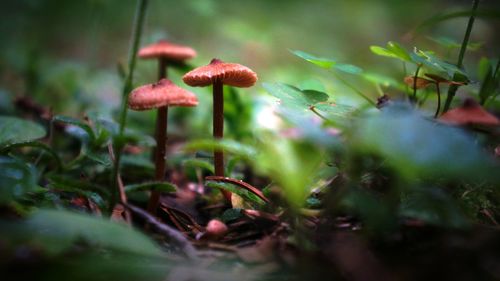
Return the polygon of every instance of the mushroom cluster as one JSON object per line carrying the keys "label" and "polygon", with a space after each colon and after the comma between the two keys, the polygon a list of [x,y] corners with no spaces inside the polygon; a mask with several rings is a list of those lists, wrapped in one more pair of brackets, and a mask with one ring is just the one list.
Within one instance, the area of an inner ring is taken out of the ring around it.
{"label": "mushroom cluster", "polygon": [[[158,76],[158,82],[141,86],[131,92],[128,99],[128,105],[130,109],[140,111],[154,109],[158,111],[155,136],[156,142],[156,147],[154,151],[155,171],[155,180],[160,182],[164,180],[166,172],[166,151],[168,106],[198,106],[198,100],[196,95],[176,85],[171,81],[167,79],[167,66],[172,65],[183,65],[185,60],[190,59],[196,56],[196,51],[189,47],[175,44],[163,40],[145,47],[139,50],[138,57],[145,59],[157,59],[159,63]],[[223,103],[223,85],[238,87],[251,87],[257,80],[257,74],[247,67],[234,63],[226,63],[214,58],[208,65],[196,68],[183,76],[183,80],[187,85],[203,87],[213,85],[213,135],[215,139],[222,139],[224,122]],[[223,152],[215,149],[214,156],[215,176],[224,176],[224,159]],[[148,203],[148,212],[155,215],[161,195],[159,191],[152,191]],[[228,202],[231,202],[231,192],[223,191],[224,196]]]}

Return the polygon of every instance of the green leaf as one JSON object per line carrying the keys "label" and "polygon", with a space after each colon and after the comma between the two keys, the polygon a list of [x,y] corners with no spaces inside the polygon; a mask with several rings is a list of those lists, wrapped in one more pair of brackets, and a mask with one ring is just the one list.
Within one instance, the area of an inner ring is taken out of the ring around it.
{"label": "green leaf", "polygon": [[380,56],[390,57],[399,59],[405,62],[412,62],[409,52],[397,43],[391,41],[387,43],[386,48],[381,47],[377,46],[370,46],[370,50],[375,54],[379,55]]}
{"label": "green leaf", "polygon": [[27,141],[25,142],[21,142],[8,144],[3,147],[0,148],[0,153],[3,153],[8,150],[21,147],[32,147],[41,149],[48,153],[56,162],[58,166],[58,167],[62,167],[62,162],[57,154],[52,148],[45,144],[37,141]]}
{"label": "green leaf", "polygon": [[34,168],[19,160],[8,157],[0,156],[0,205],[7,204],[12,201],[20,198],[27,193],[35,190],[37,186],[36,172]]}
{"label": "green leaf", "polygon": [[324,102],[328,100],[329,96],[326,94],[318,91],[310,90],[305,90],[303,91],[293,86],[287,84],[281,83],[263,83],[263,87],[272,95],[280,100],[283,105],[298,109],[308,110],[312,106],[320,102]]}
{"label": "green leaf", "polygon": [[[446,48],[453,49],[461,48],[461,43],[447,37],[437,37],[439,38],[427,37],[431,40],[437,43]],[[467,48],[467,50],[471,51],[475,51],[479,49],[483,44],[484,43],[468,43]]]}
{"label": "green leaf", "polygon": [[466,77],[467,77],[467,74],[456,66],[452,64],[443,61],[434,56],[431,52],[427,52],[416,49],[410,55],[413,61],[419,64],[422,64],[428,68],[437,71],[442,72],[446,72],[450,80],[452,80],[456,73]]}
{"label": "green leaf", "polygon": [[145,182],[147,183],[134,184],[126,185],[125,188],[125,192],[149,191],[172,192],[174,192],[177,190],[177,186],[171,183],[167,182]]}
{"label": "green leaf", "polygon": [[236,220],[242,217],[243,215],[241,211],[243,210],[239,208],[230,208],[232,209],[228,209],[222,214],[221,219],[223,222],[228,223],[232,221]]}
{"label": "green leaf", "polygon": [[478,147],[473,139],[462,131],[456,128],[435,123],[422,117],[419,113],[412,110],[409,105],[396,104],[386,108],[381,112],[374,113],[359,120],[350,138],[352,147],[355,151],[369,155],[374,154],[384,158],[387,165],[399,171],[401,175],[409,180],[445,178],[454,181],[479,179],[492,181],[499,180],[498,173],[494,172],[500,168],[490,156],[486,154]]}
{"label": "green leaf", "polygon": [[90,194],[89,192],[101,194],[100,195],[105,198],[108,198],[110,194],[108,188],[105,186],[101,186],[95,183],[78,179],[73,178],[67,175],[50,174],[47,179],[49,182],[49,187],[58,190],[69,191],[77,193],[78,192],[84,192]]}
{"label": "green leaf", "polygon": [[93,143],[96,137],[95,136],[94,132],[90,126],[84,122],[78,119],[72,117],[60,115],[57,115],[53,117],[52,121],[65,123],[68,124],[79,127],[80,128],[85,131],[88,136],[90,144],[91,143]]}
{"label": "green leaf", "polygon": [[316,105],[315,108],[326,113],[342,117],[346,117],[356,111],[356,108],[351,106],[334,103],[323,103]]}
{"label": "green leaf", "polygon": [[260,204],[264,204],[265,203],[263,200],[253,193],[236,185],[229,183],[224,182],[206,181],[205,185],[208,187],[213,188],[222,189],[236,194],[246,200],[252,202]]}
{"label": "green leaf", "polygon": [[160,257],[163,255],[161,250],[148,238],[134,229],[122,224],[114,223],[110,221],[87,215],[59,210],[45,210],[43,209],[36,212],[27,221],[29,231],[27,235],[31,241],[31,244],[36,245],[52,254],[57,254],[66,250],[72,245],[78,241],[84,240],[93,248],[99,248],[140,255],[154,257]]}
{"label": "green leaf", "polygon": [[255,156],[256,152],[254,148],[248,145],[243,144],[232,140],[226,140],[202,139],[188,142],[184,147],[185,151],[208,150],[221,150],[225,152],[230,153],[234,155],[242,157],[244,159],[251,159]]}
{"label": "green leaf", "polygon": [[183,161],[183,166],[187,167],[200,168],[208,171],[213,174],[215,173],[215,169],[213,164],[209,162],[197,159],[190,159]]}
{"label": "green leaf", "polygon": [[46,135],[46,130],[40,125],[31,121],[21,119],[14,117],[0,116],[0,148],[5,147],[12,144],[26,142],[36,140],[42,138]]}
{"label": "green leaf", "polygon": [[338,63],[338,62],[332,59],[325,58],[321,57],[317,57],[302,51],[296,50],[290,50],[291,53],[301,58],[322,68],[329,69],[336,69],[347,73],[354,74],[360,74],[363,70],[356,66],[349,64]]}

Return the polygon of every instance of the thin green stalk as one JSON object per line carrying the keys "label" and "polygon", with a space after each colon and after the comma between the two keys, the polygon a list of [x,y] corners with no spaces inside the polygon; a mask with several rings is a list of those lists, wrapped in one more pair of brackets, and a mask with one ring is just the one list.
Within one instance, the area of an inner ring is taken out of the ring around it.
{"label": "thin green stalk", "polygon": [[[479,2],[479,0],[473,0],[472,8],[472,12],[468,22],[464,38],[461,47],[457,63],[457,68],[462,68],[464,56],[466,51],[473,25],[475,20],[475,16]],[[444,105],[443,112],[447,111],[451,105],[453,99],[459,86],[455,84],[449,87],[446,100]],[[453,80],[458,78],[456,74]]]}
{"label": "thin green stalk", "polygon": [[437,81],[435,84],[437,93],[438,101],[437,108],[435,113],[434,118],[437,118],[439,115],[441,103],[441,97],[439,84]]}
{"label": "thin green stalk", "polygon": [[422,66],[422,64],[418,64],[414,75],[413,84],[413,91],[412,102],[416,102],[417,100],[417,95],[416,97],[417,89],[417,81],[419,72]]}
{"label": "thin green stalk", "polygon": [[128,72],[124,82],[122,93],[121,111],[119,118],[119,133],[117,137],[120,143],[118,145],[114,143],[115,157],[115,161],[112,176],[112,180],[114,188],[112,194],[112,201],[110,205],[111,210],[118,201],[118,175],[123,145],[122,143],[123,135],[126,124],[127,113],[128,109],[127,102],[128,96],[132,88],[133,76],[136,63],[136,55],[138,50],[143,27],[144,23],[148,0],[138,0],[133,27],[133,31],[131,40],[132,44],[129,51],[128,64]]}
{"label": "thin green stalk", "polygon": [[339,80],[341,82],[346,86],[352,90],[357,94],[363,98],[368,102],[375,107],[376,107],[376,103],[363,93],[351,84],[344,79],[339,75],[334,72],[332,72],[335,78]]}

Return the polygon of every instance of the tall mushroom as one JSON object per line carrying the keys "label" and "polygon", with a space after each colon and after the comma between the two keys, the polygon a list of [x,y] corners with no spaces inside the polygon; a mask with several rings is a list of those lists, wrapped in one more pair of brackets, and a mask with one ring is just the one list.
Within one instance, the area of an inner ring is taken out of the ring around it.
{"label": "tall mushroom", "polygon": [[[157,131],[155,136],[157,144],[157,148],[155,151],[155,180],[160,181],[164,179],[166,165],[165,162],[166,147],[167,113],[166,108],[169,106],[195,106],[199,103],[197,97],[192,93],[177,86],[167,79],[162,79],[158,82],[153,84],[148,84],[137,88],[132,91],[128,99],[128,104],[131,109],[141,111],[155,108],[159,111],[165,108],[165,117],[157,119]],[[154,215],[158,206],[160,195],[160,191],[152,191],[148,204],[148,211]]]}
{"label": "tall mushroom", "polygon": [[[206,86],[213,85],[213,135],[215,139],[223,139],[223,133],[224,119],[223,110],[223,86],[224,84],[236,87],[250,87],[254,85],[257,80],[257,75],[249,68],[239,64],[233,63],[226,63],[218,59],[213,59],[208,65],[196,68],[183,76],[183,81],[190,86],[198,86],[202,87]],[[214,150],[214,156],[215,176],[224,176],[224,167],[223,152],[219,150]],[[227,191],[222,191],[227,201],[231,202],[231,193]]]}

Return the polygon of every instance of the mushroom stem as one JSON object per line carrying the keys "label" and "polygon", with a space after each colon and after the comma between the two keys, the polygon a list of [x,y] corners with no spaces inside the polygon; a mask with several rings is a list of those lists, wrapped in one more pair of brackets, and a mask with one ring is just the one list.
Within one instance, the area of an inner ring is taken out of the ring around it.
{"label": "mushroom stem", "polygon": [[[216,140],[219,140],[223,138],[224,115],[223,112],[224,105],[223,96],[223,84],[221,80],[218,79],[213,82],[213,135]],[[214,157],[215,175],[224,177],[224,166],[223,151],[219,150],[214,150]],[[231,203],[231,193],[227,191],[223,190],[222,192],[225,198]]]}
{"label": "mushroom stem", "polygon": [[[163,181],[164,179],[166,167],[166,158],[165,160],[166,152],[166,141],[167,137],[166,132],[167,132],[168,110],[168,106],[164,106],[157,109],[157,118],[155,132],[155,136],[157,145],[154,151],[155,173],[155,181]],[[148,204],[147,209],[150,214],[156,215],[156,210],[158,207],[161,193],[158,191],[151,191],[151,193]],[[167,76],[167,61],[163,58],[159,58],[159,67],[158,71],[159,75],[159,81]]]}

